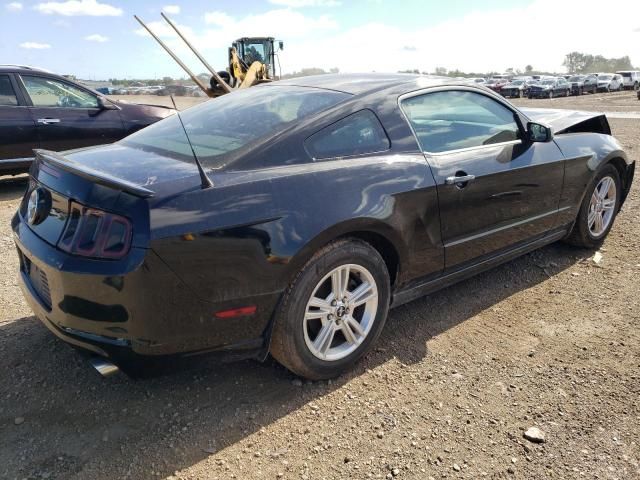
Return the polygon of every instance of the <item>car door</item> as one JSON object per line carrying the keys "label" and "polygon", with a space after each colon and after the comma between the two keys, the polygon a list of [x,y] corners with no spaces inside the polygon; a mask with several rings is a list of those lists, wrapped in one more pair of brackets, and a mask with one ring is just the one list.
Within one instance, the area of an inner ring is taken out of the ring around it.
{"label": "car door", "polygon": [[33,149],[38,147],[38,141],[35,124],[14,82],[13,74],[3,73],[0,77],[0,146],[0,160],[29,158],[33,157]]}
{"label": "car door", "polygon": [[554,92],[554,96],[560,96],[563,92],[563,86],[561,81],[559,80],[557,80],[554,85],[553,88]]}
{"label": "car door", "polygon": [[401,107],[409,120],[436,180],[441,220],[441,231],[445,252],[445,269],[454,270],[509,249],[543,235],[557,225],[558,208],[564,173],[564,157],[555,143],[533,143],[526,139],[520,115],[508,104],[484,93],[461,87],[454,89],[436,89],[425,93],[411,94],[401,99]]}
{"label": "car door", "polygon": [[28,74],[19,76],[25,93],[31,103],[30,110],[36,125],[41,148],[57,151],[102,144],[110,143],[124,137],[124,127],[118,110],[105,109],[101,108],[97,96],[91,92],[69,83],[50,77]]}

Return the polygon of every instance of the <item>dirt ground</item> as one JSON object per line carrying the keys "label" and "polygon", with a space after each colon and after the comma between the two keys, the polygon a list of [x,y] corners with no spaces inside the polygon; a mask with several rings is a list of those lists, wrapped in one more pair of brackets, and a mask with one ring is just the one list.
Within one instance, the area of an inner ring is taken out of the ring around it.
{"label": "dirt ground", "polygon": [[[89,368],[84,358],[49,333],[29,311],[17,287],[18,262],[9,224],[26,184],[25,179],[0,179],[0,479],[115,479],[119,478],[250,479],[392,479],[478,478],[511,479],[640,479],[640,296],[640,189],[637,181],[603,248],[601,264],[592,261],[595,252],[554,244],[464,282],[394,310],[375,351],[358,364],[353,372],[329,382],[302,382],[274,363],[243,362],[222,367],[206,360],[156,378],[133,380],[121,374],[104,380]],[[599,100],[597,96],[536,101],[518,100],[518,104],[604,110],[640,108],[640,104],[630,92]],[[612,129],[633,159],[640,160],[640,120],[612,119]],[[523,432],[534,425],[545,433],[546,443],[535,444],[523,438]]]}

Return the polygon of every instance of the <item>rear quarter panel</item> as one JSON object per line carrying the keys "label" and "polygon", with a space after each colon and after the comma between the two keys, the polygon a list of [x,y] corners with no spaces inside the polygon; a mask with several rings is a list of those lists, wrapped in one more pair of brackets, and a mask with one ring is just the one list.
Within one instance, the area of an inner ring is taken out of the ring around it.
{"label": "rear quarter panel", "polygon": [[271,168],[248,172],[230,172],[214,176],[214,188],[196,191],[151,205],[152,247],[201,299],[215,303],[282,292],[294,276],[319,248],[337,238],[353,232],[366,231],[379,233],[394,245],[404,267],[399,277],[400,282],[431,272],[439,272],[443,267],[437,199],[433,177],[421,153],[363,158],[355,158]]}

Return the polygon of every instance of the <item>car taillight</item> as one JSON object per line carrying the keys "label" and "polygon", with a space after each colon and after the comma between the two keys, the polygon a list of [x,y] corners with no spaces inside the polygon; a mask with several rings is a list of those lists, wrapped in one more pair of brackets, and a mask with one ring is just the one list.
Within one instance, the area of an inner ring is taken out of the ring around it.
{"label": "car taillight", "polygon": [[69,253],[88,257],[117,259],[122,257],[128,253],[130,247],[132,230],[131,223],[127,218],[92,208],[88,208],[71,201],[69,215],[66,225],[58,243],[58,247]]}

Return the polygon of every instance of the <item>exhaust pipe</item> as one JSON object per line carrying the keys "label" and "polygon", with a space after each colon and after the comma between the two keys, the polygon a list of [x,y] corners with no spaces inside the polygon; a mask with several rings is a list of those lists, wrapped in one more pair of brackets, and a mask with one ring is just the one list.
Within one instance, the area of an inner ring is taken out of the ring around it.
{"label": "exhaust pipe", "polygon": [[104,357],[92,356],[89,361],[92,367],[103,377],[107,377],[112,375],[118,372],[119,368],[114,364],[107,359],[103,358]]}

